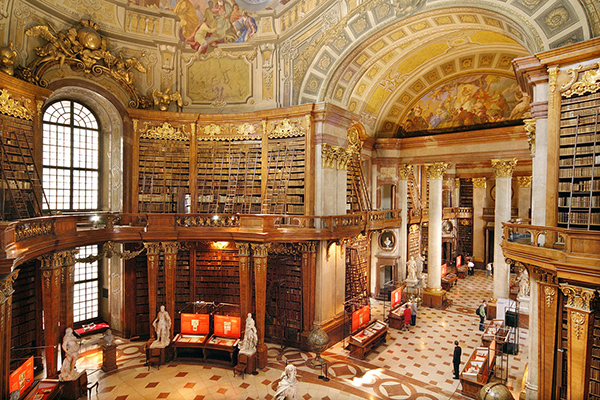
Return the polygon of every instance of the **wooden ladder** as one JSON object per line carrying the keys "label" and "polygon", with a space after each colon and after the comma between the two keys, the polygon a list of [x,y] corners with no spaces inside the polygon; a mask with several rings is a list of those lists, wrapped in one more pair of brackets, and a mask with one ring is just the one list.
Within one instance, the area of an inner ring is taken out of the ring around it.
{"label": "wooden ladder", "polygon": [[346,298],[358,299],[363,306],[368,304],[369,293],[366,280],[360,260],[358,250],[354,248],[348,248],[346,255],[346,269],[347,273],[346,290],[351,292],[346,294]]}
{"label": "wooden ladder", "polygon": [[360,158],[352,155],[348,163],[348,177],[351,181],[353,193],[357,200],[358,206],[358,210],[354,211],[371,211],[371,203],[369,199],[368,191],[364,177],[362,173],[362,169],[360,165]]}
{"label": "wooden ladder", "polygon": [[408,179],[407,184],[409,191],[410,198],[412,206],[410,208],[421,209],[421,204],[419,190],[416,183],[416,179],[414,175],[414,172],[411,168],[408,173]]}
{"label": "wooden ladder", "polygon": [[[236,199],[238,183],[242,153],[241,151],[238,153],[237,166],[234,166],[232,162],[229,163],[229,178],[227,190],[226,195],[226,201],[224,207],[224,213],[227,214],[233,213],[235,204],[236,204]],[[235,167],[235,174],[233,173]],[[230,160],[233,161],[233,159]]]}

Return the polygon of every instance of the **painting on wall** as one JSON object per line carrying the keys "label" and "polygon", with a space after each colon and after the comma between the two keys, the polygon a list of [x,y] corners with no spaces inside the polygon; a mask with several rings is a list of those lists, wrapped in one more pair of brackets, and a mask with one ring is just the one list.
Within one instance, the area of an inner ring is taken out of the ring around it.
{"label": "painting on wall", "polygon": [[519,87],[515,79],[503,76],[490,74],[478,74],[459,77],[447,82],[424,95],[409,108],[400,120],[397,137],[406,137],[484,128],[518,124],[522,119],[531,117],[529,105],[530,99],[528,95],[520,91]]}
{"label": "painting on wall", "polygon": [[220,57],[218,58],[211,58],[201,61],[196,61],[189,67],[188,74],[188,95],[194,103],[201,103],[210,104],[216,101],[227,101],[227,103],[244,103],[252,95],[251,78],[251,73],[249,64],[242,59],[234,59],[226,57]]}
{"label": "painting on wall", "polygon": [[130,3],[150,7],[156,7],[171,11],[178,16],[180,21],[179,40],[195,50],[197,55],[204,54],[216,47],[221,43],[248,42],[257,31],[256,21],[246,9],[242,9],[238,3],[228,0],[162,0],[158,1],[142,0],[129,0]]}

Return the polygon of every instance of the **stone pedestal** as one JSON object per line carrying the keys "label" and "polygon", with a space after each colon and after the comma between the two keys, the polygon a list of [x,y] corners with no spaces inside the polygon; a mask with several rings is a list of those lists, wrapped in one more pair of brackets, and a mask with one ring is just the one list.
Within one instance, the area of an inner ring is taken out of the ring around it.
{"label": "stone pedestal", "polygon": [[70,400],[76,400],[83,396],[87,396],[87,375],[86,371],[82,371],[76,379],[68,381],[61,382],[62,392],[61,399]]}
{"label": "stone pedestal", "polygon": [[110,372],[116,370],[118,367],[116,361],[116,350],[117,346],[113,344],[111,345],[102,345],[103,355],[103,359],[102,370],[105,372]]}

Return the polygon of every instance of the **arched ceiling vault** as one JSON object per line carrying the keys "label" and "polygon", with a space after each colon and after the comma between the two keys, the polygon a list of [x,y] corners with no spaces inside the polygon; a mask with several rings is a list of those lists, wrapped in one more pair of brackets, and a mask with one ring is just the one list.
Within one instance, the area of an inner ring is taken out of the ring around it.
{"label": "arched ceiling vault", "polygon": [[[391,137],[397,129],[398,124],[414,102],[433,89],[450,80],[465,75],[485,74],[503,77],[514,77],[510,60],[566,43],[558,43],[559,32],[549,35],[552,25],[562,25],[551,18],[559,12],[557,19],[566,17],[558,11],[568,9],[569,22],[563,21],[566,29],[562,33],[565,40],[577,41],[589,38],[589,31],[583,9],[572,4],[566,6],[560,1],[552,7],[548,1],[516,0],[512,4],[521,3],[516,16],[504,5],[505,13],[474,7],[438,8],[420,13],[376,29],[375,17],[363,14],[347,19],[346,24],[355,36],[361,31],[371,31],[367,36],[363,34],[351,49],[346,48],[334,62],[336,40],[332,39],[329,46],[322,46],[313,59],[300,91],[300,103],[313,100],[331,102],[358,114],[369,135],[377,137]],[[535,12],[525,12],[523,4],[535,4],[539,5]],[[434,5],[449,4],[443,1],[429,3]],[[554,46],[550,44],[551,39],[556,41]],[[376,15],[378,10],[370,10]]]}

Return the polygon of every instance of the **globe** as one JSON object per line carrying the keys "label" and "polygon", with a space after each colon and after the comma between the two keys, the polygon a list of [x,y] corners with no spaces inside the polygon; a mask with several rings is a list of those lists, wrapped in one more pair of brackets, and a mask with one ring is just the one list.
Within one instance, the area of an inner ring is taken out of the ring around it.
{"label": "globe", "polygon": [[500,382],[490,382],[483,386],[478,393],[478,400],[514,400],[514,398],[509,390],[505,385]]}
{"label": "globe", "polygon": [[310,350],[316,353],[316,356],[314,360],[311,360],[311,363],[314,367],[322,365],[325,361],[320,357],[320,353],[326,348],[330,341],[330,339],[327,333],[319,327],[317,327],[310,332],[307,338],[307,343]]}

